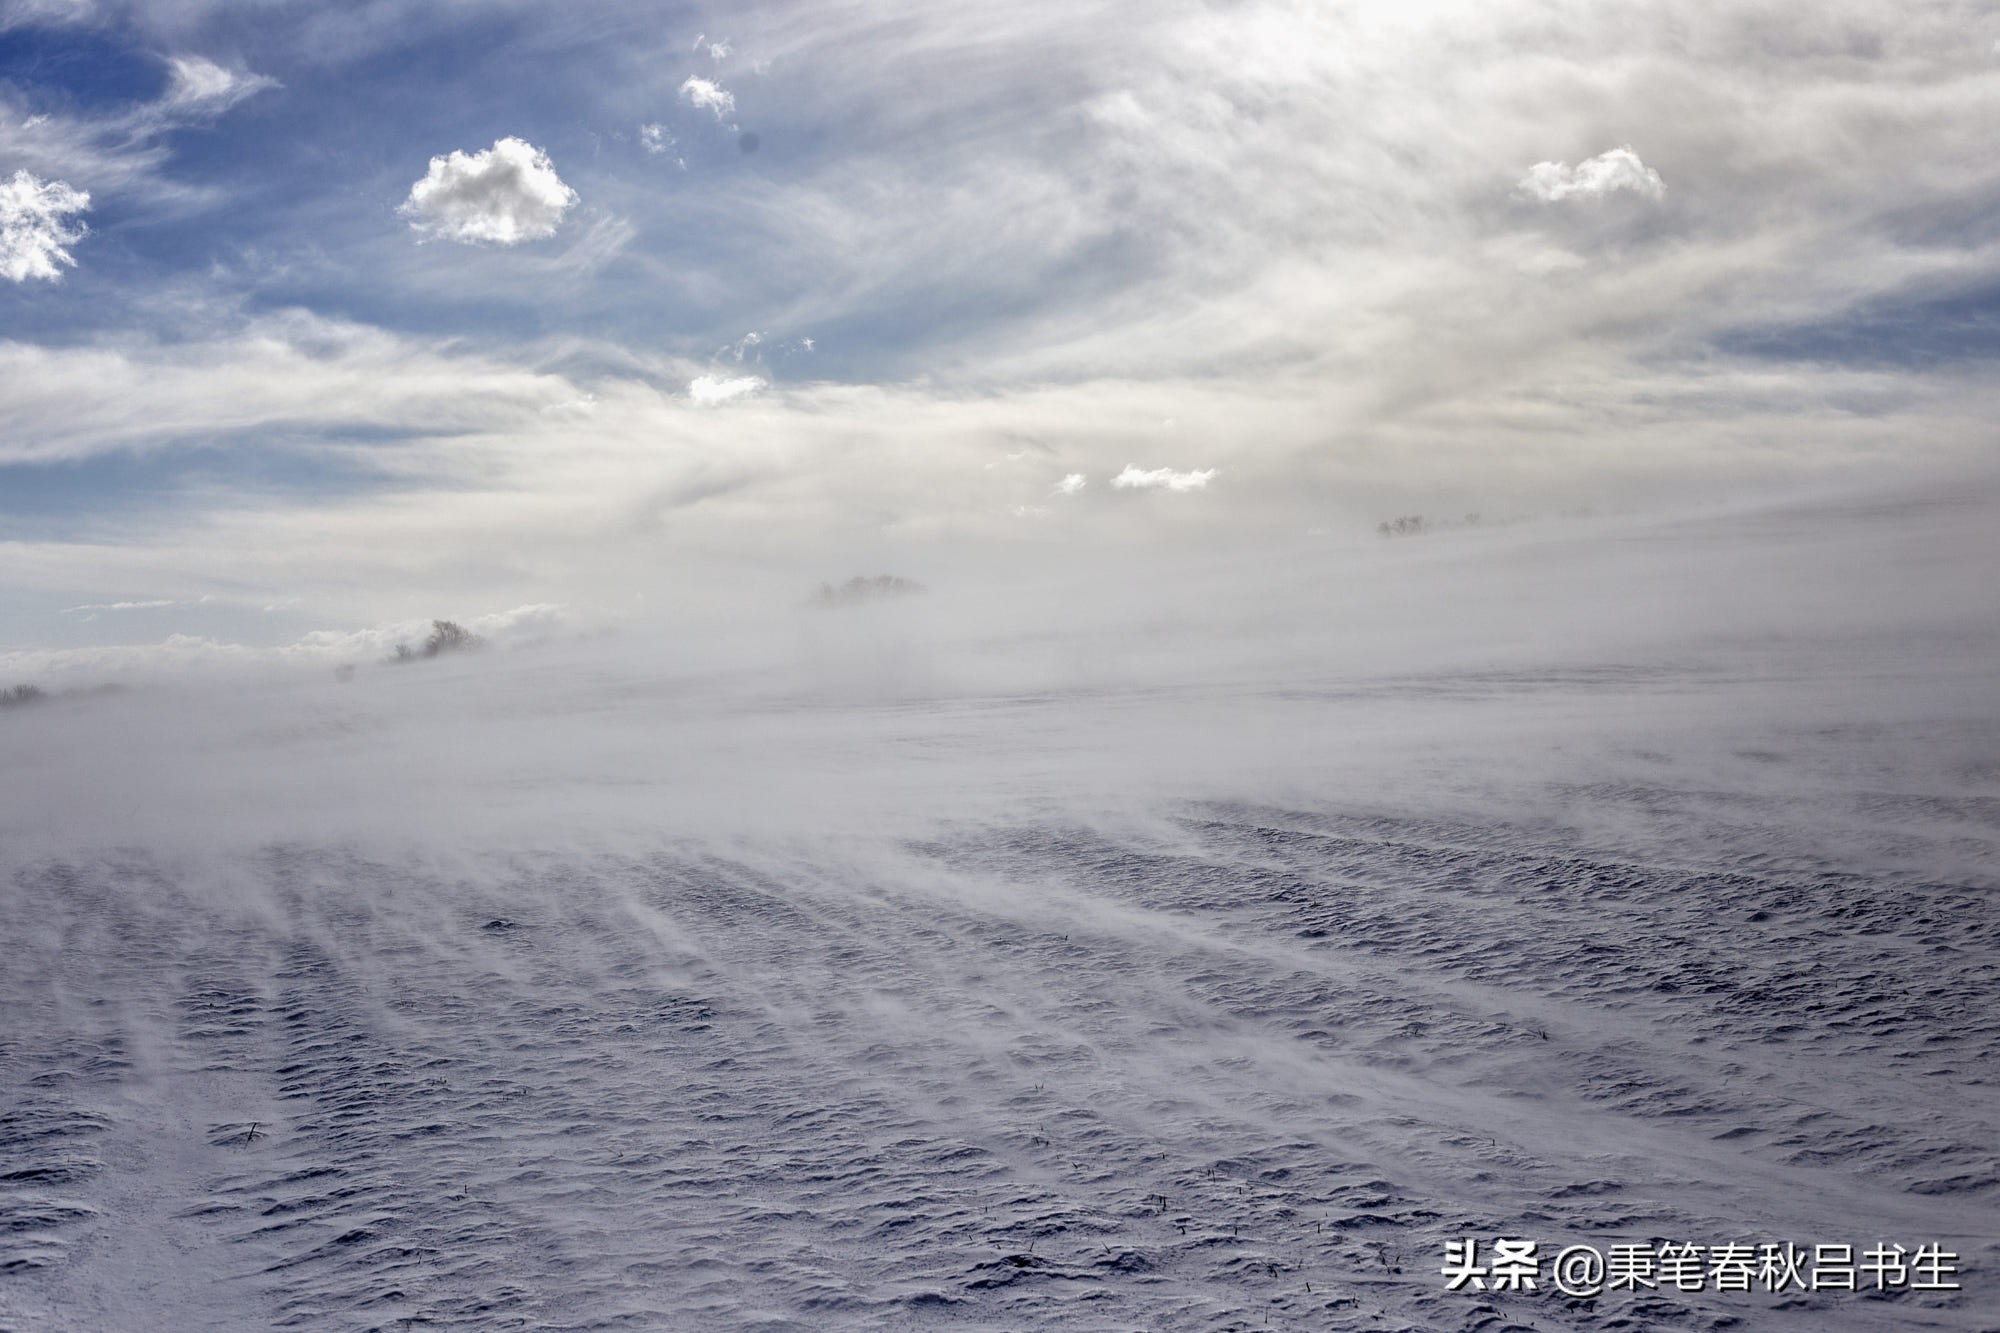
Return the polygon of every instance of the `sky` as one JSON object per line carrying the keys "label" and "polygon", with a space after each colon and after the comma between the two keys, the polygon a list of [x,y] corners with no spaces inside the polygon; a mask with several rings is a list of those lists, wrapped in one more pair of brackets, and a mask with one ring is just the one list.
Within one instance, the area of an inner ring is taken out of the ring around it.
{"label": "sky", "polygon": [[2000,5],[1536,0],[1325,4],[1086,0],[965,8],[882,0],[694,6],[622,3],[5,0],[0,6],[0,676],[55,679],[182,663],[353,659],[444,615],[499,636],[591,630],[674,604],[790,599],[854,573],[1073,568],[1277,536],[1372,540],[1375,522],[1399,514],[1516,516],[1732,503],[1761,492],[1992,472],[2000,320]]}

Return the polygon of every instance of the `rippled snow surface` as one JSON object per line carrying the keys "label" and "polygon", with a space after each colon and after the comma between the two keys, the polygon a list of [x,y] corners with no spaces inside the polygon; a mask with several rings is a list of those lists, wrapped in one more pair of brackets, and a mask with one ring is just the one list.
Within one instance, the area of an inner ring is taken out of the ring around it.
{"label": "rippled snow surface", "polygon": [[[8,761],[0,1050],[0,1326],[24,1329],[1979,1329],[2000,1319],[2000,846],[2000,766],[1991,615],[1949,587],[1913,610],[1882,562],[1939,517],[1811,515],[1754,541],[1695,526],[1365,552],[1371,576],[1444,606],[1485,604],[1493,569],[1593,568],[1524,614],[1527,644],[1439,643],[1386,612],[1367,653],[1302,612],[1290,626],[1110,625],[1112,642],[1157,644],[1077,683],[1042,665],[1009,682],[977,640],[906,607],[807,625],[782,671],[702,673],[600,645],[365,671],[355,681],[163,686],[0,717]],[[1443,1243],[1466,1234],[1571,1242],[1941,1242],[1963,1255],[1962,1294],[1447,1293]],[[1706,579],[1747,565],[1775,570],[1768,592],[1704,620]],[[1750,633],[1759,597],[1813,610],[1810,623]],[[1635,595],[1652,600],[1620,636],[1590,629]]]}

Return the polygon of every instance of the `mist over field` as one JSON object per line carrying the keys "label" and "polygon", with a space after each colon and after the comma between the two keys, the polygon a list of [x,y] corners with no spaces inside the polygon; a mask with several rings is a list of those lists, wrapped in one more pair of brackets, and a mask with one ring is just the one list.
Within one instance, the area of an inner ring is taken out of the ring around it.
{"label": "mist over field", "polygon": [[[2000,806],[1994,490],[1969,485],[1882,500],[1833,497],[1719,513],[1577,519],[1386,540],[1298,539],[1059,569],[940,557],[923,594],[826,609],[800,595],[701,620],[334,673],[301,665],[60,696],[4,714],[6,1176],[0,1179],[0,1308],[16,1327],[1553,1328],[1984,1328],[1995,1255],[1996,819]],[[1446,1292],[1444,1243],[1467,1234],[1598,1245],[1663,1240],[1944,1243],[1962,1257],[1964,1293],[1676,1293]]]}

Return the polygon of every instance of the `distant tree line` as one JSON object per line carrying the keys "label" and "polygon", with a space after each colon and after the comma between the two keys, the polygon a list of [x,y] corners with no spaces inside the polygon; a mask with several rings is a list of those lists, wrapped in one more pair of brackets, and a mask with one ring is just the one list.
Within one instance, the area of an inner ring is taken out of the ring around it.
{"label": "distant tree line", "polygon": [[0,708],[19,707],[43,701],[47,696],[41,688],[32,684],[24,683],[0,691]]}

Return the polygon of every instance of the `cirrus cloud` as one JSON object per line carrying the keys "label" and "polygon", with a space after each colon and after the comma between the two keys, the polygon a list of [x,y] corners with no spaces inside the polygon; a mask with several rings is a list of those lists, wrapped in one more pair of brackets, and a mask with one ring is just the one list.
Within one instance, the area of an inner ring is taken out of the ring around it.
{"label": "cirrus cloud", "polygon": [[553,235],[565,213],[579,201],[576,192],[559,178],[546,152],[515,136],[499,138],[491,148],[477,153],[456,152],[431,158],[427,175],[414,184],[399,211],[423,237],[448,239],[465,243],[512,245]]}
{"label": "cirrus cloud", "polygon": [[266,76],[232,70],[200,56],[178,56],[169,58],[170,84],[164,103],[171,108],[221,111],[260,91],[278,86],[277,81]]}
{"label": "cirrus cloud", "polygon": [[24,169],[0,186],[0,274],[18,284],[34,278],[54,281],[60,277],[60,265],[74,266],[75,262],[67,247],[82,238],[87,228],[66,221],[69,215],[87,210],[91,196],[62,181],[43,181]]}

